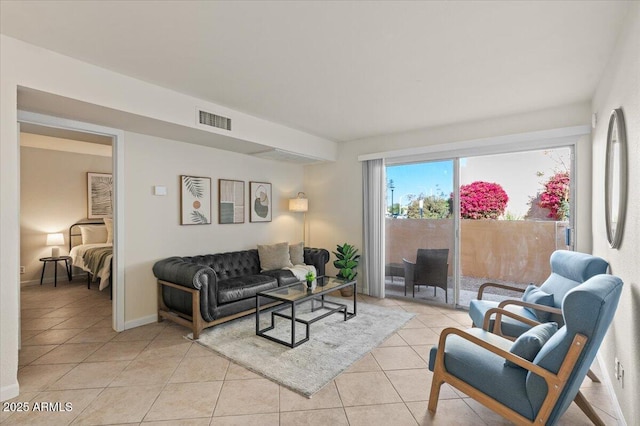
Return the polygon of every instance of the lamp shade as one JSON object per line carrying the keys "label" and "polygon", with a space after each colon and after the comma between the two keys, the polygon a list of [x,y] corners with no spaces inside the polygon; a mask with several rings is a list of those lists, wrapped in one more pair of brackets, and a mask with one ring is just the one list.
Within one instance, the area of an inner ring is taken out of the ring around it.
{"label": "lamp shade", "polygon": [[303,192],[299,192],[296,198],[289,199],[289,210],[293,212],[308,212],[308,200]]}
{"label": "lamp shade", "polygon": [[55,247],[52,247],[51,257],[55,258],[59,257],[60,251],[59,246],[64,245],[64,237],[62,233],[51,233],[47,234],[46,245]]}
{"label": "lamp shade", "polygon": [[59,246],[64,245],[64,237],[62,233],[49,233],[51,234],[47,234],[46,245],[49,246]]}

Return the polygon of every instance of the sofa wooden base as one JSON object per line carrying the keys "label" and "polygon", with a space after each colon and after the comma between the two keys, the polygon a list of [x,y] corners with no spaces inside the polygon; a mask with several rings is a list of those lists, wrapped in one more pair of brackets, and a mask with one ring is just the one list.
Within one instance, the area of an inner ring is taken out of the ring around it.
{"label": "sofa wooden base", "polygon": [[[200,332],[204,329],[248,315],[255,313],[255,308],[250,309],[212,321],[205,321],[202,317],[200,310],[200,291],[195,289],[189,288],[163,280],[158,280],[158,322],[162,322],[164,318],[186,327],[192,330],[194,340],[198,339]],[[165,305],[162,295],[162,286],[167,286],[192,294],[192,311],[195,315],[192,316],[172,310]],[[276,302],[263,307],[270,307],[280,303]]]}

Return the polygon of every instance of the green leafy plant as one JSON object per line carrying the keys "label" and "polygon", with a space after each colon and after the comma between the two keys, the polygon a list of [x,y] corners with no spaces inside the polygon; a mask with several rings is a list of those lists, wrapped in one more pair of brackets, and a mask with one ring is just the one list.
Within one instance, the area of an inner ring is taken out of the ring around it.
{"label": "green leafy plant", "polygon": [[360,255],[356,253],[359,251],[353,246],[345,242],[342,246],[337,245],[337,251],[333,252],[337,259],[333,264],[340,271],[336,277],[351,280],[357,276],[357,272],[356,269],[359,263]]}
{"label": "green leafy plant", "polygon": [[313,272],[312,273],[311,271],[306,274],[305,278],[307,282],[312,282],[316,278]]}

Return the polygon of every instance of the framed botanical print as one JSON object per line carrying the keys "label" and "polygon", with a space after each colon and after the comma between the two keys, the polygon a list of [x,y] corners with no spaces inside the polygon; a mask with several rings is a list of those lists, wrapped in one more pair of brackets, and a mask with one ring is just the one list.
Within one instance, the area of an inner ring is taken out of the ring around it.
{"label": "framed botanical print", "polygon": [[272,199],[272,187],[270,183],[260,182],[251,182],[250,183],[250,222],[271,222],[272,218],[272,210],[273,206]]}
{"label": "framed botanical print", "polygon": [[219,224],[231,224],[244,223],[245,208],[244,181],[219,179]]}
{"label": "framed botanical print", "polygon": [[211,178],[207,177],[187,176],[182,174],[181,179],[181,225],[199,225],[211,223]]}
{"label": "framed botanical print", "polygon": [[113,179],[112,174],[87,172],[87,207],[88,211],[87,218],[92,219],[108,217],[113,217]]}

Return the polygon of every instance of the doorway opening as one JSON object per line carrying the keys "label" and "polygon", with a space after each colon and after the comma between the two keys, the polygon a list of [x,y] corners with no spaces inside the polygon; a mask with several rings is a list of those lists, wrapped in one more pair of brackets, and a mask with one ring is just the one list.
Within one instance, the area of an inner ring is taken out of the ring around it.
{"label": "doorway opening", "polygon": [[[96,125],[29,112],[18,111],[19,129],[41,134],[39,136],[52,138],[42,143],[59,148],[53,141],[64,135],[68,136],[70,148],[63,152],[55,150],[49,152],[61,157],[74,154],[76,159],[86,156],[91,159],[91,167],[99,167],[103,170],[75,170],[78,165],[68,167],[76,172],[73,177],[68,177],[70,184],[66,186],[69,190],[80,182],[82,188],[80,213],[78,209],[78,194],[73,194],[75,209],[69,207],[74,203],[65,204],[65,199],[70,197],[69,193],[59,196],[55,215],[50,215],[56,218],[51,226],[56,226],[55,232],[63,234],[65,244],[64,249],[68,250],[80,240],[77,236],[75,240],[70,235],[69,228],[73,223],[86,221],[89,214],[87,201],[90,196],[88,190],[88,172],[110,171],[112,175],[112,207],[113,229],[112,258],[109,277],[110,286],[101,286],[109,299],[108,293],[112,293],[111,313],[111,328],[116,331],[125,330],[124,317],[124,276],[122,256],[123,250],[123,175],[123,131]],[[84,149],[90,146],[106,155],[104,151],[110,151],[110,159],[97,160],[99,156],[75,152],[84,142]],[[43,186],[50,186],[54,180],[43,178]],[[61,276],[57,283],[67,283]],[[21,228],[27,228],[25,224],[21,221]],[[83,289],[87,290],[86,280]],[[67,172],[59,171],[61,175]],[[22,194],[21,199],[27,195]],[[91,286],[97,288],[97,284]],[[64,227],[61,221],[65,222]],[[75,215],[80,215],[78,219]]]}

